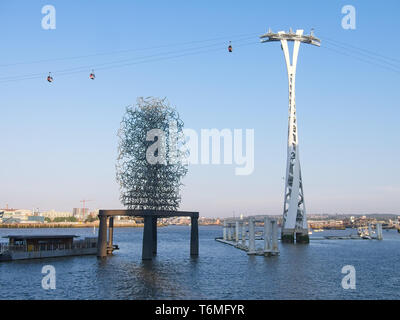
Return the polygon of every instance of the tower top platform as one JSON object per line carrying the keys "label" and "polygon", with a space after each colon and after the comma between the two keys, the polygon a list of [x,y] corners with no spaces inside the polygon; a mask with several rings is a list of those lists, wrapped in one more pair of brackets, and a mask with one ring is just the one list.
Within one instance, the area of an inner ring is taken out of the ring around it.
{"label": "tower top platform", "polygon": [[298,41],[309,44],[317,46],[320,46],[320,39],[319,39],[314,36],[313,29],[310,34],[311,35],[303,35],[303,30],[300,29],[295,32],[291,29],[287,33],[284,31],[280,31],[277,33],[273,33],[270,28],[267,33],[263,35],[260,36],[261,41],[262,43],[269,42],[285,40],[288,41]]}

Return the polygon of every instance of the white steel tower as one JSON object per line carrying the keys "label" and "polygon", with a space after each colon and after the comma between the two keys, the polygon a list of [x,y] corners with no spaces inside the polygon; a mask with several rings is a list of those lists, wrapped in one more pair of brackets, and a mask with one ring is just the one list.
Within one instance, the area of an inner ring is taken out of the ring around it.
{"label": "white steel tower", "polygon": [[[287,164],[284,197],[284,203],[281,238],[283,242],[294,242],[296,237],[296,242],[301,242],[305,243],[309,242],[308,229],[305,204],[299,156],[298,133],[296,116],[295,93],[295,84],[296,68],[300,43],[305,43],[320,46],[320,40],[314,36],[312,30],[310,35],[303,35],[303,30],[298,30],[294,34],[291,28],[287,34],[283,31],[274,34],[270,29],[266,34],[260,36],[262,43],[276,41],[280,41],[285,58],[288,76],[289,90],[289,109],[288,132],[287,159]],[[292,61],[290,57],[288,45],[288,41],[294,41]]]}

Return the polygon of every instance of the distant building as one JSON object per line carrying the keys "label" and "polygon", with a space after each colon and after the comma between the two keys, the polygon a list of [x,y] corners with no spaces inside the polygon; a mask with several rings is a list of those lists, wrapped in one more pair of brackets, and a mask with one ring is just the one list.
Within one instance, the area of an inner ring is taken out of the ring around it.
{"label": "distant building", "polygon": [[[99,209],[94,209],[96,210],[92,210],[89,214],[89,217],[94,218],[96,218],[97,217],[99,213]],[[118,218],[120,217],[116,217]],[[118,220],[120,219],[116,219]]]}
{"label": "distant building", "polygon": [[32,223],[44,223],[45,219],[44,221],[45,217],[43,216],[29,216],[27,222]]}
{"label": "distant building", "polygon": [[26,209],[11,209],[8,208],[4,209],[0,209],[3,213],[1,219],[3,224],[4,223],[19,223],[17,222],[27,221],[29,216],[32,216],[32,210]]}
{"label": "distant building", "polygon": [[72,212],[55,211],[54,209],[52,210],[41,213],[44,218],[48,218],[52,220],[55,218],[64,218],[73,217]]}
{"label": "distant building", "polygon": [[79,220],[84,220],[88,217],[89,213],[89,208],[73,208],[73,217],[77,218]]}

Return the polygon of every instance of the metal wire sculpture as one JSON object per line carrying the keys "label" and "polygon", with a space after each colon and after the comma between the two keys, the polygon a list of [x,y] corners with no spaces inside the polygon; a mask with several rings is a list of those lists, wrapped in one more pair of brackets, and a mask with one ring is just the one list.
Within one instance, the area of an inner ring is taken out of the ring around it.
{"label": "metal wire sculpture", "polygon": [[186,147],[183,129],[184,124],[175,108],[164,99],[150,97],[146,98],[137,98],[136,106],[127,106],[118,134],[119,142],[117,165],[117,181],[119,182],[121,191],[120,200],[128,209],[171,210],[178,210],[181,201],[180,190],[182,185],[181,180],[187,173],[187,161],[188,151]]}

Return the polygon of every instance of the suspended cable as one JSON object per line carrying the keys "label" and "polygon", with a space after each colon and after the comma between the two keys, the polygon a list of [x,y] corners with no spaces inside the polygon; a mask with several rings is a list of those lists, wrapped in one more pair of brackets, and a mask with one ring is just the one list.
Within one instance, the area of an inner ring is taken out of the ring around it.
{"label": "suspended cable", "polygon": [[[141,57],[142,61],[135,61],[135,59],[128,59],[116,61],[108,63],[104,63],[99,66],[104,66],[98,68],[96,64],[96,70],[105,70],[118,68],[128,66],[137,65],[145,63],[154,62],[178,58],[188,56],[211,52],[226,50],[226,46],[222,46],[221,44],[217,44],[220,47],[211,49],[199,51],[197,50],[200,49],[210,47],[215,47],[216,45],[202,46],[204,47],[187,49],[188,53],[171,55],[172,54],[182,52],[182,50],[161,54],[154,55],[145,57]],[[33,74],[20,76],[12,78],[0,78],[0,83],[20,81],[25,80],[38,79],[43,77],[43,73]],[[52,74],[57,75],[57,77],[61,76],[87,72],[88,68],[86,65],[81,67],[61,70],[61,71],[52,72]],[[236,45],[236,47],[241,47],[251,45],[255,45],[259,42],[250,42]],[[167,54],[170,56],[163,56],[156,58],[158,56]],[[198,51],[190,52],[195,49]]]}
{"label": "suspended cable", "polygon": [[386,56],[367,49],[361,48],[350,44],[335,40],[330,38],[324,37],[324,40],[342,45],[343,46],[347,46],[345,47],[356,49],[354,50],[362,51],[374,56],[383,58],[384,59],[392,61],[396,61],[400,63],[400,59]]}
{"label": "suspended cable", "polygon": [[[143,51],[163,48],[185,46],[209,42],[211,43],[203,46],[195,46],[169,51],[137,57],[133,57],[100,63],[93,63],[51,72],[55,77],[86,72],[94,68],[97,70],[105,70],[146,63],[166,60],[193,55],[222,50],[221,39],[226,39],[227,37],[217,37],[217,38],[179,43],[144,48],[98,53],[79,56],[50,59],[16,63],[12,64],[0,65],[2,67],[24,64],[32,64],[57,61],[80,59],[100,56],[113,55],[138,51]],[[351,57],[366,63],[398,73],[400,73],[400,65],[396,61],[400,60],[392,58],[364,49],[348,44],[328,38],[322,37],[326,42],[321,47],[339,54]],[[42,78],[45,72],[0,77],[0,83],[10,82]],[[239,47],[258,43],[259,42],[242,43],[240,42],[255,38],[255,33],[251,34],[245,34],[228,37],[230,39],[234,39],[235,47]],[[94,79],[94,72],[91,78]],[[218,41],[216,44],[212,42]],[[228,44],[231,45],[231,40]],[[50,70],[46,68],[46,71]]]}
{"label": "suspended cable", "polygon": [[[221,46],[221,43],[215,43],[217,44],[212,44],[204,46],[198,47],[194,47],[165,52],[162,52],[157,54],[139,57],[134,57],[126,59],[113,61],[99,64],[95,64],[97,70],[100,67],[110,65],[137,60],[146,59],[156,57],[185,52],[195,51],[200,49],[212,47]],[[36,77],[40,77],[44,74],[41,71],[40,73],[36,73],[21,75],[14,76],[0,77],[0,82],[4,82],[1,80],[14,80],[22,78],[27,78],[31,79],[31,77],[35,78]],[[64,73],[72,71],[81,71],[91,69],[93,66],[93,64],[88,65],[70,68],[56,71],[52,71],[55,75]],[[240,40],[241,41],[249,39],[249,37],[244,39]]]}
{"label": "suspended cable", "polygon": [[58,58],[52,58],[32,61],[26,62],[19,62],[7,64],[0,64],[0,68],[5,67],[20,65],[38,64],[39,63],[59,61],[72,60],[101,56],[110,55],[117,55],[117,54],[133,52],[150,50],[163,48],[183,46],[193,44],[200,43],[217,41],[225,39],[236,39],[236,41],[241,41],[241,38],[248,37],[252,36],[253,37],[259,33],[252,33],[250,34],[245,34],[229,36],[219,37],[209,39],[193,41],[162,45],[158,46],[154,46],[142,48],[130,49],[115,51],[106,52],[83,55]]}
{"label": "suspended cable", "polygon": [[386,60],[369,53],[359,52],[358,51],[351,48],[347,47],[343,45],[339,45],[332,42],[328,42],[328,44],[336,48],[343,49],[347,51],[367,58],[367,59],[371,59],[374,61],[385,64],[391,66],[395,68],[400,68],[400,63],[393,62],[393,59],[392,61],[388,61]]}
{"label": "suspended cable", "polygon": [[396,69],[389,66],[380,64],[375,62],[376,61],[367,60],[358,56],[353,55],[348,52],[344,52],[339,50],[336,49],[338,48],[333,48],[325,45],[320,47],[337,53],[343,55],[351,57],[366,63],[386,69],[396,73],[400,73],[400,69]]}

